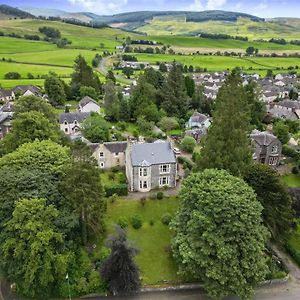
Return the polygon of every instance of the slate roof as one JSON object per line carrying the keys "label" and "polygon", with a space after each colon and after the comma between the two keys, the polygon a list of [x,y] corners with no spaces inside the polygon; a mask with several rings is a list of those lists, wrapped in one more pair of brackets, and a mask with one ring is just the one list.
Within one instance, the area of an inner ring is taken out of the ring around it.
{"label": "slate roof", "polygon": [[92,102],[98,105],[99,105],[94,99],[88,96],[86,96],[82,98],[79,103],[80,106],[83,107],[89,103],[90,102]]}
{"label": "slate roof", "polygon": [[258,131],[259,130],[254,130],[251,134],[250,136],[252,140],[253,140],[258,144],[262,146],[267,146],[271,144],[274,140],[277,140],[277,137],[272,134],[271,133],[266,131],[262,132]]}
{"label": "slate roof", "polygon": [[11,118],[11,117],[10,113],[0,113],[0,125],[3,121],[4,123],[7,119],[10,120]]}
{"label": "slate roof", "polygon": [[286,99],[284,100],[283,100],[277,103],[278,106],[280,106],[293,109],[300,109],[300,102],[298,101],[288,100],[290,99]]}
{"label": "slate roof", "polygon": [[123,142],[110,142],[104,143],[104,146],[112,153],[118,153],[125,152],[125,151],[127,147],[127,142],[125,141]]}
{"label": "slate roof", "polygon": [[203,114],[202,114],[198,112],[194,112],[190,119],[191,122],[203,123],[209,118]]}
{"label": "slate roof", "polygon": [[10,90],[0,89],[0,98],[5,97],[11,97],[12,95],[12,90]]}
{"label": "slate roof", "polygon": [[176,163],[176,161],[174,153],[169,142],[166,142],[162,142],[148,143],[140,144],[136,144],[132,145],[132,149],[131,158],[133,166],[144,166],[169,163]]}
{"label": "slate roof", "polygon": [[41,90],[37,86],[31,85],[18,85],[13,88],[14,93],[18,93],[18,92],[23,94],[24,93],[28,90],[29,90],[33,93],[37,95],[40,95],[41,94]]}
{"label": "slate roof", "polygon": [[59,119],[59,123],[61,124],[65,121],[67,121],[69,123],[73,123],[75,120],[80,123],[86,119],[91,114],[88,112],[71,112],[69,113],[64,113],[60,114]]}

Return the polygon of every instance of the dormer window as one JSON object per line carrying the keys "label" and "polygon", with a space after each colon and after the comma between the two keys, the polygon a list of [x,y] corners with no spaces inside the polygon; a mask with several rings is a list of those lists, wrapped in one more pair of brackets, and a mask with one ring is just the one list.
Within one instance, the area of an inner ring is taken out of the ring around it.
{"label": "dormer window", "polygon": [[78,124],[77,120],[75,120],[74,123],[76,126]]}
{"label": "dormer window", "polygon": [[279,146],[275,145],[273,147],[272,145],[272,150],[271,150],[273,154],[277,153],[278,151],[278,147]]}

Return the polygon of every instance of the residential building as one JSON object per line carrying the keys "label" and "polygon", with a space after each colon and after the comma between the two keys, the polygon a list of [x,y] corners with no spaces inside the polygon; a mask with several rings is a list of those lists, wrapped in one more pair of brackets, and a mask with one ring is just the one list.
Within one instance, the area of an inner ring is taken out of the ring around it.
{"label": "residential building", "polygon": [[32,85],[18,85],[13,88],[13,91],[15,95],[29,96],[33,95],[38,97],[42,97],[42,93],[40,88],[36,86]]}
{"label": "residential building", "polygon": [[115,142],[95,143],[89,144],[89,145],[93,152],[93,157],[97,160],[99,168],[104,169],[110,169],[114,167],[125,167],[125,162],[127,145],[128,145],[127,141],[121,141],[119,142]]}
{"label": "residential building", "polygon": [[59,119],[60,128],[65,134],[70,135],[80,135],[80,130],[82,122],[88,117],[89,117],[90,113],[84,112],[73,112],[69,113],[64,113],[60,114]]}
{"label": "residential building", "polygon": [[133,144],[128,145],[126,153],[126,174],[129,185],[129,191],[148,192],[153,189],[168,187],[176,187],[177,165],[175,155],[169,142],[162,141],[158,141],[153,143]]}
{"label": "residential building", "polygon": [[0,101],[6,103],[12,101],[16,100],[15,99],[15,93],[11,90],[0,89]]}
{"label": "residential building", "polygon": [[100,114],[100,106],[95,100],[88,96],[85,96],[85,97],[81,99],[79,103],[77,108],[78,112],[86,112],[88,113],[95,112]]}
{"label": "residential building", "polygon": [[12,114],[8,112],[0,112],[0,140],[5,137],[6,134],[10,131],[11,127]]}
{"label": "residential building", "polygon": [[295,101],[288,99],[286,99],[281,101],[267,106],[267,112],[271,114],[273,116],[279,118],[293,120],[298,120],[300,117],[300,103],[299,101]]}
{"label": "residential building", "polygon": [[198,113],[200,112],[195,111],[186,124],[186,128],[192,128],[190,129],[196,128],[203,129],[207,130],[211,124],[210,118],[204,114]]}
{"label": "residential building", "polygon": [[256,162],[269,165],[273,167],[277,166],[279,162],[282,150],[282,145],[278,138],[271,133],[266,131],[265,132],[261,132],[257,130],[255,130],[251,133],[250,137],[254,148],[253,158]]}

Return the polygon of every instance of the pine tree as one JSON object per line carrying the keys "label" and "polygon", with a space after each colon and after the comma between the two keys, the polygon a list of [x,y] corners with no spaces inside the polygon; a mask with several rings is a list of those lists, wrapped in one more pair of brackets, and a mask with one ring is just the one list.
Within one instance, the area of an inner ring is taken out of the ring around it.
{"label": "pine tree", "polygon": [[168,74],[167,78],[161,90],[161,95],[162,99],[161,108],[163,108],[169,116],[184,117],[188,109],[188,105],[189,99],[186,92],[185,87],[185,82],[184,77],[182,73],[181,67],[174,63],[171,70]]}
{"label": "pine tree", "polygon": [[251,162],[250,147],[250,141],[248,137],[250,126],[250,111],[247,102],[247,96],[243,87],[241,78],[235,69],[227,78],[223,86],[221,87],[216,100],[216,108],[213,114],[213,123],[204,142],[203,148],[201,152],[201,158],[199,164],[200,169],[213,168],[220,169],[224,169],[228,171],[233,175],[240,177]]}
{"label": "pine tree", "polygon": [[114,84],[112,81],[109,81],[105,84],[104,89],[104,94],[105,92],[104,99],[104,106],[106,115],[109,119],[114,120],[119,120],[120,108],[120,103],[118,95]]}
{"label": "pine tree", "polygon": [[127,294],[132,293],[138,291],[140,287],[139,270],[135,263],[133,258],[137,253],[137,249],[130,246],[127,240],[126,234],[124,230],[117,226],[116,231],[116,236],[112,236],[108,239],[107,243],[109,248],[111,248],[111,253],[104,263],[102,267],[101,272],[102,277],[106,282],[111,293],[115,295],[116,294]]}

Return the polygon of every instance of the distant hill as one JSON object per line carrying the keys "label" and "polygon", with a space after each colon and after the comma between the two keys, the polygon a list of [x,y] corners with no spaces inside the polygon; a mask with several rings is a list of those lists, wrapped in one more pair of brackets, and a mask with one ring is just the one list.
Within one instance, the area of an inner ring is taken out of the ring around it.
{"label": "distant hill", "polygon": [[23,18],[21,19],[30,18],[35,18],[35,16],[29,13],[13,7],[6,5],[2,4],[4,5],[0,5],[0,17],[1,19],[10,18]]}

